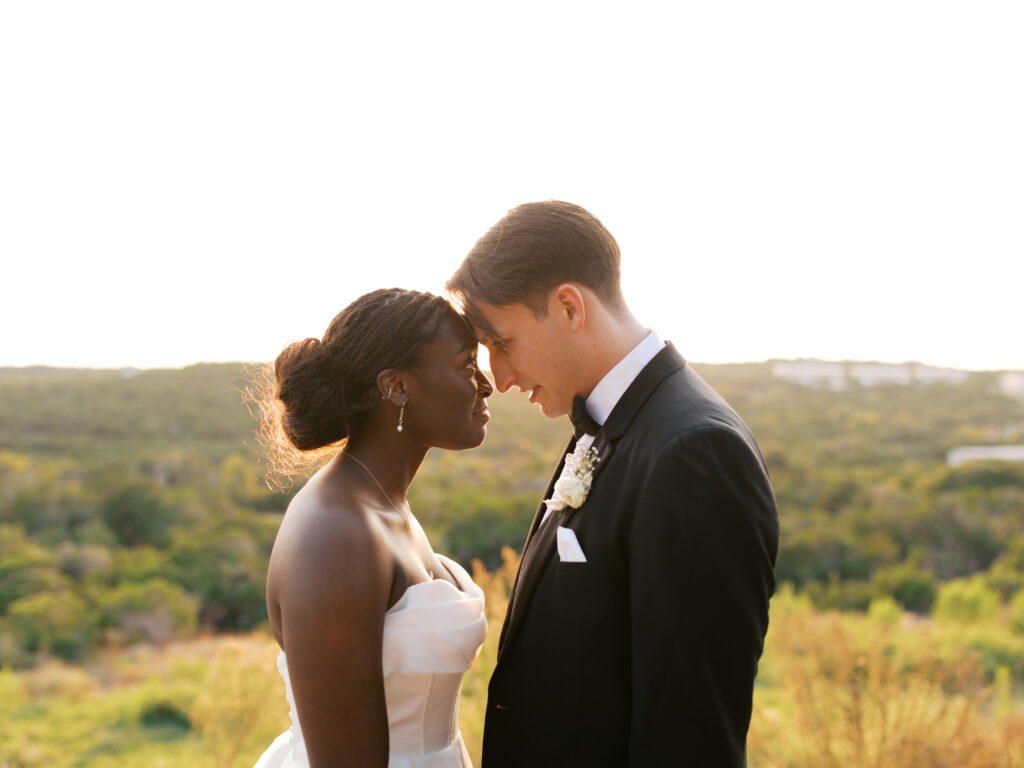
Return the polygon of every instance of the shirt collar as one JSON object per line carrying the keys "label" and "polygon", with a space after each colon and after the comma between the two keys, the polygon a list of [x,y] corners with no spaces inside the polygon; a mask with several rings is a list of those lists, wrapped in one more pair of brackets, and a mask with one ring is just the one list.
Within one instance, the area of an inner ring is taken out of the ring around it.
{"label": "shirt collar", "polygon": [[666,345],[656,332],[652,331],[608,372],[595,387],[586,399],[587,411],[598,424],[603,425],[614,407],[630,385],[643,369],[658,353]]}

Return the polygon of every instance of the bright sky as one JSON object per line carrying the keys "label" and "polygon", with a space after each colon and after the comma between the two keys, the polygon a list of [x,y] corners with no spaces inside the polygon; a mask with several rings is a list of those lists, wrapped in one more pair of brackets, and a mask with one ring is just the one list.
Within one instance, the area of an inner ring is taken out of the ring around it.
{"label": "bright sky", "polygon": [[177,366],[199,361],[272,359],[289,340],[322,334],[333,315],[365,290],[394,285],[438,291],[477,237],[516,203],[557,197],[583,205],[604,221],[622,247],[625,292],[635,314],[695,361],[720,362],[808,356],[922,362],[970,368],[1024,368],[1022,290],[1024,271],[1024,8],[1020,2],[716,2],[712,3],[424,2],[53,2],[25,0],[0,7],[0,365]]}

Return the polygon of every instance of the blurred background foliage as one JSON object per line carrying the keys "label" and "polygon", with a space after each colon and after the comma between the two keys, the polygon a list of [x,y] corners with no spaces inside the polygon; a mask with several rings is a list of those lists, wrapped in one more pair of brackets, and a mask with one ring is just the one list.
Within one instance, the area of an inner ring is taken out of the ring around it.
{"label": "blurred background foliage", "polygon": [[[268,555],[290,494],[267,488],[252,432],[253,420],[240,399],[249,377],[242,364],[204,364],[176,370],[116,371],[0,368],[0,667],[0,700],[6,684],[26,725],[41,699],[23,690],[54,670],[59,691],[87,698],[113,662],[110,654],[205,643],[210,635],[265,631],[264,583]],[[778,498],[782,533],[776,576],[823,644],[867,642],[857,623],[814,624],[837,611],[881,627],[931,626],[930,653],[947,666],[969,658],[986,686],[1001,686],[1015,702],[1024,672],[1024,464],[979,462],[947,467],[946,452],[959,445],[1024,442],[1024,402],[998,394],[994,374],[973,373],[961,384],[859,387],[838,391],[812,389],[774,379],[767,364],[695,365],[751,426],[766,458]],[[463,453],[431,451],[410,492],[410,503],[436,548],[467,564],[478,559],[480,578],[500,582],[522,540],[570,432],[566,421],[546,419],[519,394],[491,397],[492,420],[484,447]],[[194,690],[177,700],[165,680],[140,710],[115,715],[127,730],[103,737],[133,744],[141,727],[159,742],[239,730],[214,721],[221,715],[280,725],[280,719],[246,711],[218,715]],[[222,648],[195,665],[256,666],[245,645]],[[475,738],[474,712],[486,685],[470,676],[464,701],[467,742]],[[46,764],[48,751],[19,740],[30,728],[0,745],[22,744],[22,756],[0,766]],[[786,756],[757,741],[759,765],[798,765],[799,743]],[[225,765],[251,760],[253,745],[223,744]],[[759,697],[775,696],[772,655],[766,652]],[[258,633],[259,661],[274,680],[273,657]],[[505,589],[494,587],[498,623]],[[113,743],[96,748],[114,755],[121,748]],[[792,698],[785,711],[798,717]],[[207,680],[195,668],[190,680]]]}

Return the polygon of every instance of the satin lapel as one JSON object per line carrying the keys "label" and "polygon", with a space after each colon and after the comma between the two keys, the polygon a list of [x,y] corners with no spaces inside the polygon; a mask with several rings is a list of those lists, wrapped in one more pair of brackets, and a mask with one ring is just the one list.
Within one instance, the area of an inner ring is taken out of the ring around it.
{"label": "satin lapel", "polygon": [[[527,555],[535,544],[536,534],[543,520],[546,507],[542,500],[532,522],[509,597],[508,607],[499,640],[498,652],[499,658],[513,620],[513,608],[523,603],[522,596],[519,592],[525,576],[524,568],[527,563]],[[560,475],[564,465],[565,457],[575,449],[576,439],[572,438],[562,455],[561,459],[550,480],[543,498],[548,500],[552,496],[554,484]],[[536,558],[531,555],[530,560],[532,565],[537,562]]]}
{"label": "satin lapel", "polygon": [[[607,465],[618,441],[632,422],[641,408],[658,386],[667,376],[685,366],[685,361],[672,344],[668,344],[648,363],[627,389],[596,436],[594,445],[601,459],[594,471],[593,482]],[[568,523],[581,510],[585,512],[586,502],[580,510],[568,508],[561,513],[552,512],[552,516],[561,514],[561,519],[546,527],[542,536],[536,537],[546,507],[542,502],[534,519],[510,598],[509,605],[499,642],[498,658],[499,662],[503,647],[509,642],[520,625],[529,603],[557,541],[557,527]],[[551,498],[553,486],[564,466],[565,453],[571,453],[575,448],[575,438],[569,444],[549,484],[544,498]],[[598,489],[592,487],[591,498]]]}
{"label": "satin lapel", "polygon": [[[667,376],[685,366],[685,361],[672,344],[668,342],[665,347],[645,366],[623,394],[610,413],[608,418],[595,437],[593,446],[597,453],[599,460],[592,474],[592,489],[588,500],[600,489],[594,487],[598,477],[608,464],[618,442],[648,399],[658,386]],[[567,525],[578,512],[586,507],[586,501],[581,509],[566,509],[563,515],[563,525]]]}
{"label": "satin lapel", "polygon": [[623,394],[611,412],[602,429],[607,435],[609,441],[616,442],[621,438],[645,403],[665,378],[686,365],[685,359],[681,356],[672,343],[668,342],[664,348],[645,366]]}

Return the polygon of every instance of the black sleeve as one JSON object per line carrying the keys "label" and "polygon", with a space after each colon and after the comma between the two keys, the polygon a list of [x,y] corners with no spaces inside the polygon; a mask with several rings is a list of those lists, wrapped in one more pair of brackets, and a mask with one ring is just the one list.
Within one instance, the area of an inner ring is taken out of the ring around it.
{"label": "black sleeve", "polygon": [[670,765],[730,767],[744,766],[746,735],[750,720],[753,685],[768,623],[769,600],[774,588],[773,570],[778,540],[778,519],[773,493],[757,448],[737,431],[727,427],[706,427],[684,434],[667,445],[648,469],[635,513],[630,542],[630,566],[632,707],[629,764],[637,766]]}

